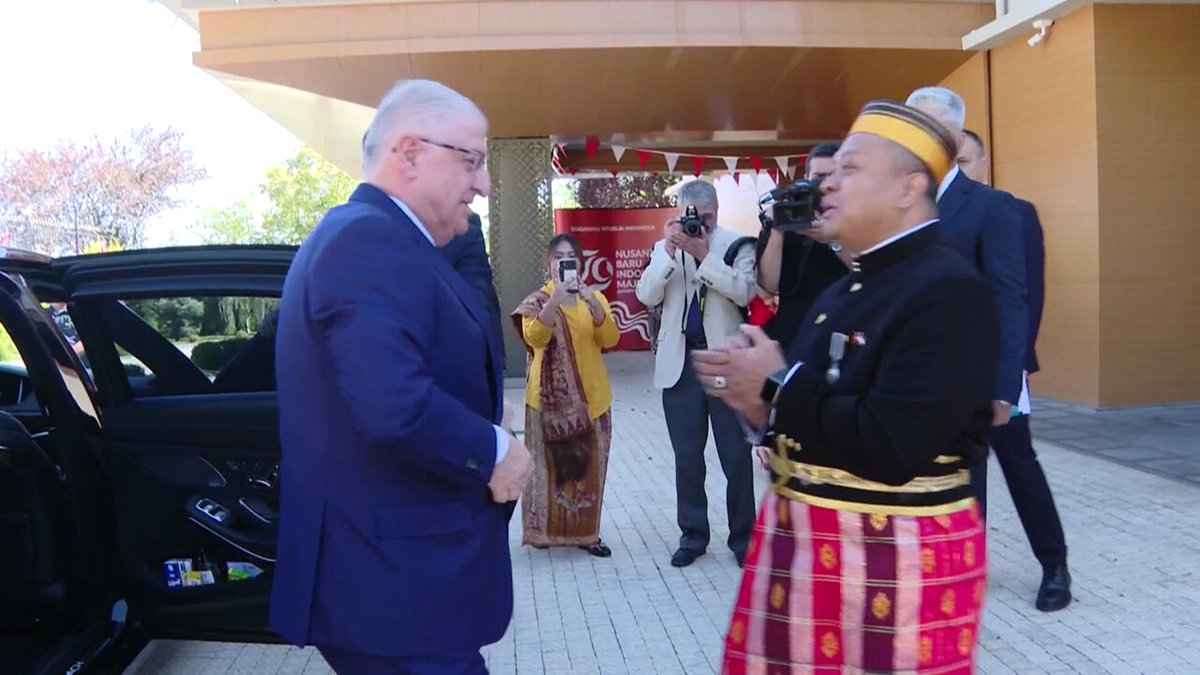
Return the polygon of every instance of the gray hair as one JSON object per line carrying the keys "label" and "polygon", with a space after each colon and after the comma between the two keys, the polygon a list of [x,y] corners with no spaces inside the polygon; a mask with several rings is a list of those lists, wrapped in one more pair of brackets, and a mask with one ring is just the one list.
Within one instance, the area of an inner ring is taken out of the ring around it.
{"label": "gray hair", "polygon": [[718,207],[718,195],[715,187],[707,181],[698,179],[683,184],[678,193],[678,200],[680,205],[694,205],[698,207],[711,207],[715,209]]}
{"label": "gray hair", "polygon": [[935,119],[950,131],[956,139],[961,135],[965,126],[966,114],[966,106],[962,97],[955,92],[945,87],[923,87],[912,92],[906,101],[907,105],[921,110]]}
{"label": "gray hair", "polygon": [[467,118],[474,118],[486,128],[487,118],[473,101],[445,85],[431,80],[413,79],[398,82],[383,98],[363,139],[363,169],[369,175],[379,158],[381,148],[400,132],[433,134]]}

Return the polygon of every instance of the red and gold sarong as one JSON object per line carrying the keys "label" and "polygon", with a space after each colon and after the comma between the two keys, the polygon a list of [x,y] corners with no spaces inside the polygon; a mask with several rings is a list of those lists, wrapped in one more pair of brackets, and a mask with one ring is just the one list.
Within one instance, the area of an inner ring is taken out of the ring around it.
{"label": "red and gold sarong", "polygon": [[792,673],[972,673],[986,590],[985,526],[974,500],[947,506],[952,510],[940,515],[889,515],[882,506],[859,509],[827,508],[772,491],[766,495],[751,541],[743,579],[727,638],[722,672],[730,675]]}

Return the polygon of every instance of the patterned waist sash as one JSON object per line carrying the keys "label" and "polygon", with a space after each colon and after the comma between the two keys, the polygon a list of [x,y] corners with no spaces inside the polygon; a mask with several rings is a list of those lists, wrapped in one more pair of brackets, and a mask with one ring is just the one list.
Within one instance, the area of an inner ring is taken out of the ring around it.
{"label": "patterned waist sash", "polygon": [[799,444],[786,436],[776,435],[771,456],[772,491],[785,498],[825,508],[871,514],[917,516],[935,516],[951,514],[970,507],[974,500],[968,469],[958,467],[961,458],[941,456],[935,462],[946,470],[940,475],[920,476],[902,485],[890,485],[865,479],[845,470],[795,461],[789,458],[788,451],[799,449]]}

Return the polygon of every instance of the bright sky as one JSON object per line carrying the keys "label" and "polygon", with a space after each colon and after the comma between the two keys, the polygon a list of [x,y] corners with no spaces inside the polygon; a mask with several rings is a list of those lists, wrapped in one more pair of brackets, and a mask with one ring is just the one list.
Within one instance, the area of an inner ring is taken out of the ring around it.
{"label": "bright sky", "polygon": [[112,137],[148,123],[157,128],[173,126],[184,133],[185,143],[211,177],[182,194],[196,206],[167,213],[150,227],[147,245],[167,245],[175,232],[178,243],[195,243],[186,230],[204,208],[220,208],[255,190],[264,179],[264,169],[291,156],[300,146],[300,140],[191,62],[192,53],[200,48],[198,33],[155,0],[0,0],[0,155],[15,148],[45,148],[64,138],[83,141],[93,136]]}

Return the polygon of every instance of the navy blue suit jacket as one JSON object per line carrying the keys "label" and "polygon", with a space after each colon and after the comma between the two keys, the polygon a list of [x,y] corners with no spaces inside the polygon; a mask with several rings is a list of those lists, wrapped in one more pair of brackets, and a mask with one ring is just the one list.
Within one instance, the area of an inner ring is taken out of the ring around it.
{"label": "navy blue suit jacket", "polygon": [[503,364],[504,358],[503,336],[499,301],[494,285],[493,272],[488,256],[481,224],[473,218],[466,233],[456,237],[441,250],[451,265],[477,293],[489,316],[489,327],[492,331],[493,343],[499,350],[496,356]]}
{"label": "navy blue suit jacket", "polygon": [[1044,234],[1037,211],[1033,204],[1012,196],[1015,205],[1021,217],[1025,246],[1027,299],[1028,311],[1027,347],[1025,361],[1025,370],[1032,374],[1039,371],[1040,367],[1035,348],[1043,313],[1045,292],[1045,261]]}
{"label": "navy blue suit jacket", "polygon": [[276,355],[282,456],[280,534],[271,605],[271,626],[292,644],[317,644],[391,657],[460,654],[500,640],[512,616],[512,580],[504,505],[493,502],[487,485],[496,462],[495,424],[500,423],[502,383],[485,312],[469,286],[387,195],[371,185],[360,185],[347,204],[332,208],[300,249],[286,278],[279,317]]}
{"label": "navy blue suit jacket", "polygon": [[960,171],[947,188],[938,203],[944,241],[966,258],[989,282],[995,295],[1001,330],[1001,349],[994,382],[994,398],[1017,404],[1021,392],[1028,336],[1028,314],[1026,296],[1026,271],[1024,238],[1020,217],[1008,196],[970,179]]}

